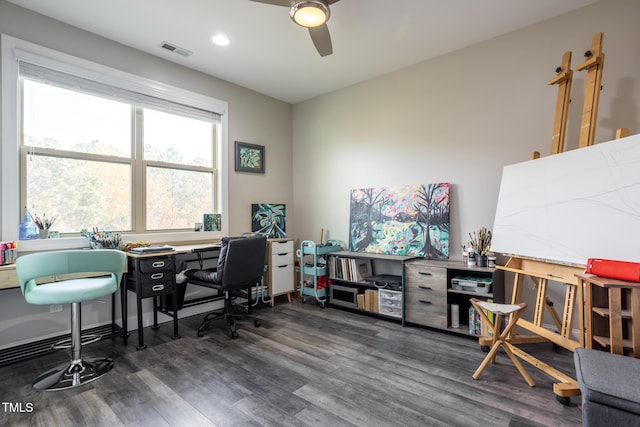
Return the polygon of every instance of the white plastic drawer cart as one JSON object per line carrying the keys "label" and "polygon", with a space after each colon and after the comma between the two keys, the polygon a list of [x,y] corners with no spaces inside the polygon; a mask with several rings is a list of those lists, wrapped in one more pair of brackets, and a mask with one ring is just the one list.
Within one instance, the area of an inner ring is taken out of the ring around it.
{"label": "white plastic drawer cart", "polygon": [[326,259],[325,255],[331,252],[343,250],[339,241],[329,239],[325,244],[318,244],[313,241],[306,240],[301,242],[301,245],[297,252],[300,263],[300,295],[302,304],[306,302],[306,297],[314,297],[323,309],[327,301],[328,289],[328,272]]}

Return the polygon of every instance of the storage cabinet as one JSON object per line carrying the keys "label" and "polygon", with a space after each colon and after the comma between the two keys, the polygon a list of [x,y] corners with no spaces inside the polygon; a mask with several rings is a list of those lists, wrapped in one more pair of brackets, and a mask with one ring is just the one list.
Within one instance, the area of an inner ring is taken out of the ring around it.
{"label": "storage cabinet", "polygon": [[410,256],[401,256],[344,251],[331,252],[328,257],[328,273],[331,280],[329,302],[333,306],[343,307],[392,319],[403,320],[403,267],[405,262],[414,258]]}
{"label": "storage cabinet", "polygon": [[281,295],[287,295],[289,302],[291,302],[291,293],[295,291],[294,256],[294,243],[293,239],[269,239],[267,253],[267,258],[268,270],[265,279],[272,306],[276,303],[274,297]]}
{"label": "storage cabinet", "polygon": [[445,268],[434,266],[426,261],[411,261],[405,267],[405,321],[419,325],[443,329],[447,328],[447,272]]}
{"label": "storage cabinet", "polygon": [[[136,297],[138,332],[138,349],[147,348],[144,343],[142,313],[142,299],[153,298],[154,314],[154,328],[158,328],[157,310],[159,303],[159,297],[172,297],[172,307],[178,306],[175,278],[174,253],[160,254],[148,254],[142,255],[127,253],[127,271],[124,279],[127,290],[135,293]],[[173,339],[179,338],[177,312],[171,313],[162,311],[163,313],[173,318]],[[123,313],[124,344],[127,344],[127,322],[124,310]],[[124,292],[123,301],[123,306],[126,307],[126,292]]]}
{"label": "storage cabinet", "polygon": [[[475,297],[500,303],[504,302],[504,276],[503,271],[498,269],[472,266],[466,266],[461,262],[418,259],[407,262],[405,266],[405,322],[412,324],[447,330],[467,335],[476,335],[475,331],[469,331],[469,310],[471,306],[470,299]],[[451,310],[452,305],[458,306],[458,310]],[[485,286],[491,281],[490,290]],[[452,313],[458,317],[452,320]]]}
{"label": "storage cabinet", "polygon": [[379,313],[385,315],[398,318],[402,318],[402,311],[403,313],[402,304],[403,299],[401,291],[395,291],[391,290],[379,289],[378,292],[379,300],[378,304],[379,308]]}
{"label": "storage cabinet", "polygon": [[168,294],[173,294],[175,286],[175,277],[173,256],[155,256],[155,257],[144,259],[129,259],[129,271],[131,274],[127,275],[127,285],[129,290],[133,290],[142,298],[150,297]]}
{"label": "storage cabinet", "polygon": [[640,358],[640,283],[604,278],[587,274],[575,274],[585,292],[586,340],[585,347]]}

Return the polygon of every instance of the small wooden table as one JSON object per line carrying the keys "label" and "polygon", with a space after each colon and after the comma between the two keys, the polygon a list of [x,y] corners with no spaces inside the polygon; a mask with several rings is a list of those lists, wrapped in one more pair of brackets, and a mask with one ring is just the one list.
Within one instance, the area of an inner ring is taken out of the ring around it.
{"label": "small wooden table", "polygon": [[628,355],[640,359],[640,283],[600,277],[589,274],[575,274],[585,291],[586,339],[586,348],[601,349],[616,354]]}

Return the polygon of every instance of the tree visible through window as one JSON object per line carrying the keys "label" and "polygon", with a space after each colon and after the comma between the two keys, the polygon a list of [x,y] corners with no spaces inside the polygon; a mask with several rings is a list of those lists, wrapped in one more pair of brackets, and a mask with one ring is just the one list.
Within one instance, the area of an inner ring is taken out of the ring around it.
{"label": "tree visible through window", "polygon": [[72,90],[23,78],[21,181],[21,200],[30,212],[56,217],[56,229],[62,233],[77,233],[83,228],[99,227],[106,230],[143,232],[148,231],[192,229],[194,222],[201,222],[203,213],[214,212],[215,165],[214,158],[218,122],[189,116],[183,113],[170,113]]}

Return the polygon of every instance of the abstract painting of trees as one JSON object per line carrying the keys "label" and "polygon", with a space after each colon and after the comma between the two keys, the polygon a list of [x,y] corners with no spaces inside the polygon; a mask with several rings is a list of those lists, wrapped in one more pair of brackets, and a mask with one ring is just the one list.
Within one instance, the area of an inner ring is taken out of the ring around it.
{"label": "abstract painting of trees", "polygon": [[384,188],[384,187],[357,189],[351,191],[350,213],[350,237],[349,246],[351,251],[423,257],[433,259],[449,259],[449,234],[450,228],[449,205],[449,183],[435,183]]}

